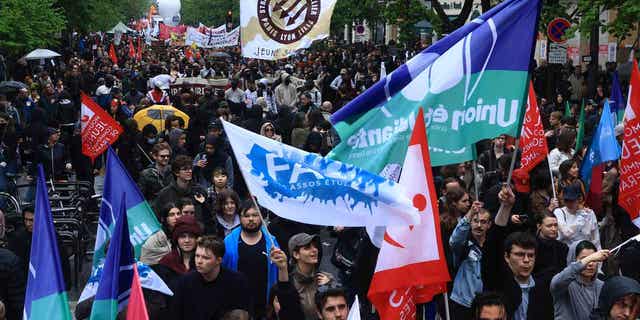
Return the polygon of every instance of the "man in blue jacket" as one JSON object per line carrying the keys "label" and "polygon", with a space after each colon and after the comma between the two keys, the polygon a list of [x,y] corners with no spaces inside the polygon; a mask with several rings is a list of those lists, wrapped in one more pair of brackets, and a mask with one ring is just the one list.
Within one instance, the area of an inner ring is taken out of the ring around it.
{"label": "man in blue jacket", "polygon": [[279,248],[277,241],[267,230],[262,222],[262,218],[258,209],[252,202],[247,202],[242,208],[240,215],[241,228],[237,228],[225,237],[225,241],[226,252],[223,258],[223,266],[229,269],[240,272],[246,276],[249,281],[250,291],[252,294],[252,310],[251,314],[254,319],[261,319],[265,314],[265,307],[268,302],[269,290],[278,280],[278,268],[269,258],[269,254],[274,247]]}

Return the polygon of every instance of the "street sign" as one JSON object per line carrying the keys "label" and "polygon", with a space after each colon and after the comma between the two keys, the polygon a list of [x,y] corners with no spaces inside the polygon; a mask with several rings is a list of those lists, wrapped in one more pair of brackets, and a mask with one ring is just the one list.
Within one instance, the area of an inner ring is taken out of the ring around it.
{"label": "street sign", "polygon": [[567,61],[567,48],[564,46],[560,44],[555,43],[551,43],[549,47],[548,62],[551,64],[565,64]]}
{"label": "street sign", "polygon": [[563,43],[567,40],[563,38],[567,29],[572,25],[567,19],[561,18],[556,18],[550,22],[547,29],[547,34],[549,38],[552,42],[559,43]]}

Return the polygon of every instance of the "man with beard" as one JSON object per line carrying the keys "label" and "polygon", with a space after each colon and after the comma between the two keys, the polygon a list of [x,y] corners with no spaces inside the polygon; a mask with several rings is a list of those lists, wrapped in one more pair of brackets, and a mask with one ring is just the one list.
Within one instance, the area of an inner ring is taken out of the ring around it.
{"label": "man with beard", "polygon": [[252,307],[250,313],[254,319],[261,319],[265,314],[265,307],[268,303],[269,291],[272,286],[278,282],[278,271],[277,267],[269,258],[269,253],[274,248],[279,248],[277,241],[267,230],[263,225],[262,218],[258,209],[253,202],[247,202],[242,208],[240,215],[241,228],[237,228],[225,237],[225,241],[226,252],[223,259],[223,266],[229,269],[245,275],[249,281],[250,291],[252,293],[251,302]]}

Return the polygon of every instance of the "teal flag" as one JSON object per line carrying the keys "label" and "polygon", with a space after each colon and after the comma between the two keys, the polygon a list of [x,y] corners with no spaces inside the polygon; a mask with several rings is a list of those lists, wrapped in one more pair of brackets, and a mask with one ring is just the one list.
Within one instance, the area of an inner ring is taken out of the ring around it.
{"label": "teal flag", "polygon": [[42,165],[38,165],[38,175],[34,222],[32,237],[27,285],[24,308],[24,319],[44,319],[67,320],[72,319],[68,303],[68,299],[62,274],[59,250],[57,243],[55,230]]}
{"label": "teal flag", "polygon": [[528,71],[532,56],[540,5],[540,0],[508,0],[499,4],[489,11],[432,45],[398,68],[335,113],[331,120],[341,138],[341,143],[334,148],[328,157],[352,164],[372,172],[382,172],[387,166],[402,166],[418,108],[423,107],[427,129],[432,165],[436,166],[463,162],[473,159],[473,153],[470,146],[478,141],[504,134],[518,137],[525,107],[529,76]]}

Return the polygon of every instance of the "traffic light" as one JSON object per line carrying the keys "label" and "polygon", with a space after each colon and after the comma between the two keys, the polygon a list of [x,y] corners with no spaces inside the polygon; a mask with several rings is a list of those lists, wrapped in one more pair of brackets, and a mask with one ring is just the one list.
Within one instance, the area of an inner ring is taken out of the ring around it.
{"label": "traffic light", "polygon": [[230,10],[229,10],[226,15],[226,31],[229,32],[233,29],[233,12]]}

